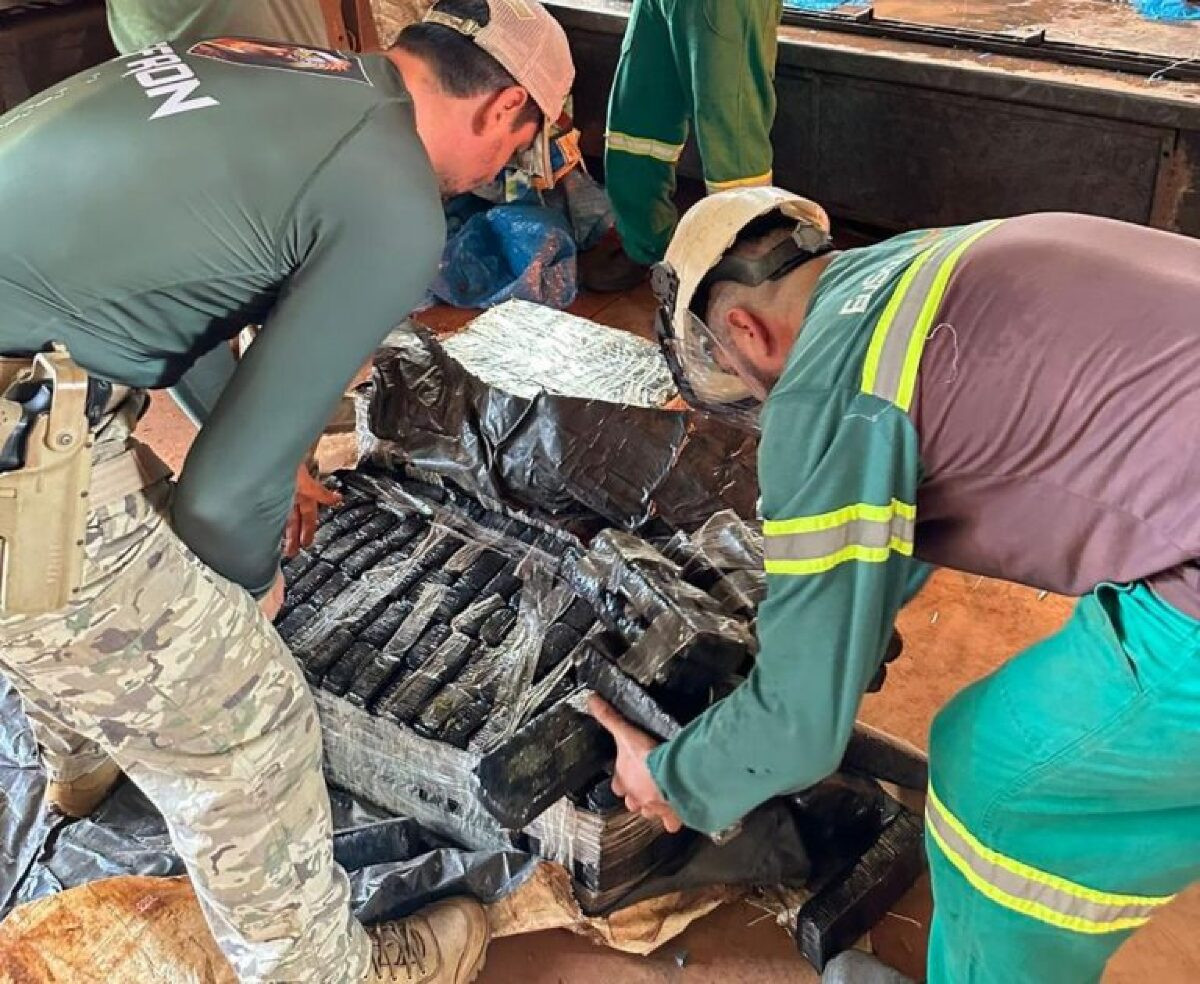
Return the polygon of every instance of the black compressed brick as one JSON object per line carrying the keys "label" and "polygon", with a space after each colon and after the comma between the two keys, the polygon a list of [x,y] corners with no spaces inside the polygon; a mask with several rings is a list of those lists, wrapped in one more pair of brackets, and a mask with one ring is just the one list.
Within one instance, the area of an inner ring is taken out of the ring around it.
{"label": "black compressed brick", "polygon": [[403,671],[403,660],[401,654],[384,651],[375,654],[369,661],[360,668],[346,694],[347,700],[359,707],[371,708],[395,677]]}
{"label": "black compressed brick", "polygon": [[351,577],[357,577],[383,559],[392,565],[406,559],[406,548],[416,540],[426,527],[425,521],[421,517],[411,516],[405,518],[402,522],[388,530],[380,537],[359,547],[338,566]]}
{"label": "black compressed brick", "polygon": [[532,546],[537,542],[540,534],[536,528],[520,525],[520,527],[514,531],[514,538],[519,540],[527,545]]}
{"label": "black compressed brick", "polygon": [[558,536],[552,533],[542,531],[536,537],[533,545],[544,552],[554,557],[560,557],[565,553],[568,547],[568,543]]}
{"label": "black compressed brick", "polygon": [[723,573],[711,565],[694,543],[680,538],[673,538],[661,547],[663,555],[680,567],[682,576],[690,583],[708,592],[722,579]]}
{"label": "black compressed brick", "polygon": [[589,716],[563,702],[524,726],[504,744],[482,758],[475,771],[480,783],[480,796],[485,807],[504,827],[515,830],[526,826],[555,802],[597,775],[615,757],[615,746],[607,731]]}
{"label": "black compressed brick", "polygon": [[445,504],[450,498],[450,493],[447,487],[413,478],[406,478],[400,484],[403,489],[418,498],[437,504]]}
{"label": "black compressed brick", "polygon": [[390,602],[387,608],[364,629],[359,635],[362,640],[378,649],[384,648],[408,616],[413,610],[413,603],[406,599]]}
{"label": "black compressed brick", "polygon": [[409,550],[427,530],[427,524],[423,518],[418,516],[410,516],[398,525],[389,530],[377,540],[361,547],[340,565],[342,570],[353,577],[357,577],[381,560],[385,560],[389,564],[395,565],[407,559]]}
{"label": "black compressed brick", "polygon": [[524,582],[515,575],[515,564],[512,569],[506,569],[497,574],[486,586],[480,594],[497,594],[509,601],[521,591]]}
{"label": "black compressed brick", "polygon": [[492,579],[509,565],[509,559],[504,555],[496,551],[488,549],[481,552],[462,575],[462,582],[477,594],[485,593],[487,586]]}
{"label": "black compressed brick", "polygon": [[337,564],[365,545],[376,541],[389,530],[400,524],[398,517],[386,510],[378,510],[362,525],[342,535],[322,551],[322,557],[331,562]]}
{"label": "black compressed brick", "polygon": [[578,682],[592,690],[606,701],[621,715],[632,724],[662,741],[672,740],[681,730],[681,724],[662,708],[648,692],[631,678],[622,673],[606,656],[589,641],[575,656],[575,677]]}
{"label": "black compressed brick", "polygon": [[426,550],[414,557],[396,580],[393,590],[393,596],[412,595],[419,590],[418,586],[423,583],[450,584],[454,576],[444,569],[449,558],[457,551],[457,547],[451,548],[445,539],[435,542]]}
{"label": "black compressed brick", "polygon": [[905,810],[893,818],[851,868],[817,892],[803,904],[797,915],[795,936],[802,954],[820,972],[834,956],[846,949],[881,920],[891,908],[912,886],[921,875],[926,864],[923,848],[923,826],[919,818]]}
{"label": "black compressed brick", "polygon": [[385,700],[379,702],[378,713],[401,723],[408,723],[421,713],[427,703],[445,684],[459,673],[475,651],[479,644],[463,635],[450,635],[420,667],[406,677],[398,688],[389,691]]}
{"label": "black compressed brick", "polygon": [[311,683],[319,684],[329,668],[333,665],[349,650],[356,640],[352,632],[345,628],[339,627],[332,631],[325,640],[297,653],[297,658],[300,662],[306,677]]}
{"label": "black compressed brick", "polygon": [[320,609],[328,605],[344,592],[351,582],[349,578],[340,571],[335,570],[330,576],[313,594],[309,600],[311,604]]}
{"label": "black compressed brick", "polygon": [[542,641],[534,676],[535,681],[542,679],[551,669],[561,663],[578,646],[582,639],[581,635],[570,626],[557,621],[548,628]]}
{"label": "black compressed brick", "polygon": [[[467,749],[471,738],[477,733],[487,719],[493,707],[493,701],[482,695],[474,695],[460,690],[461,702],[456,704],[430,731],[429,736],[460,749]],[[417,726],[418,732],[425,723],[423,719]]]}
{"label": "black compressed brick", "polygon": [[285,602],[284,608],[289,610],[301,603],[308,600],[319,587],[329,579],[336,569],[333,565],[323,560],[319,560],[297,583],[289,588]]}
{"label": "black compressed brick", "polygon": [[468,608],[451,622],[454,630],[475,638],[479,637],[481,631],[488,618],[500,610],[505,608],[505,601],[500,595],[489,595],[476,598]]}
{"label": "black compressed brick", "polygon": [[320,523],[310,548],[315,554],[321,554],[326,547],[340,536],[366,521],[368,517],[377,511],[378,507],[372,502],[360,502],[347,503],[333,512]]}
{"label": "black compressed brick", "polygon": [[328,671],[322,681],[322,688],[339,696],[344,695],[363,666],[376,655],[376,650],[358,639],[350,648]]}
{"label": "black compressed brick", "polygon": [[389,606],[397,600],[397,593],[393,588],[375,601],[370,608],[356,617],[356,623],[360,625],[369,625],[382,616]]}
{"label": "black compressed brick", "polygon": [[443,594],[435,613],[436,620],[449,622],[467,609],[478,596],[478,592],[470,587],[461,583],[451,588]]}
{"label": "black compressed brick", "polygon": [[379,548],[379,541],[374,541],[361,546],[339,564],[339,568],[351,578],[357,578],[374,565],[386,553]]}
{"label": "black compressed brick", "polygon": [[516,612],[507,607],[494,613],[483,624],[479,633],[481,640],[489,646],[495,647],[500,645],[516,623],[518,617]]}
{"label": "black compressed brick", "polygon": [[305,549],[300,549],[295,556],[284,561],[282,568],[286,586],[290,589],[317,563],[319,558],[313,553]]}
{"label": "black compressed brick", "polygon": [[585,634],[596,622],[597,616],[595,611],[585,598],[575,596],[559,618],[562,623],[572,628],[581,635]]}
{"label": "black compressed brick", "polygon": [[278,621],[277,630],[286,643],[294,638],[302,628],[318,614],[316,607],[307,603],[297,605],[286,617]]}
{"label": "black compressed brick", "polygon": [[437,569],[447,564],[454,555],[465,545],[465,541],[453,534],[447,534],[434,542],[417,558],[423,567],[429,570]]}
{"label": "black compressed brick", "polygon": [[[412,610],[386,643],[386,650],[400,657],[405,657],[420,640],[423,634],[431,627],[433,611],[428,603],[422,599],[401,599],[412,604]],[[426,656],[432,652],[431,648]]]}
{"label": "black compressed brick", "polygon": [[469,739],[487,719],[503,674],[503,667],[499,664],[504,655],[495,650],[476,654],[458,677],[445,685],[413,723],[414,731],[465,749]]}
{"label": "black compressed brick", "polygon": [[429,625],[409,650],[405,659],[405,663],[411,670],[417,670],[429,659],[442,643],[446,641],[452,634],[450,626],[443,623]]}

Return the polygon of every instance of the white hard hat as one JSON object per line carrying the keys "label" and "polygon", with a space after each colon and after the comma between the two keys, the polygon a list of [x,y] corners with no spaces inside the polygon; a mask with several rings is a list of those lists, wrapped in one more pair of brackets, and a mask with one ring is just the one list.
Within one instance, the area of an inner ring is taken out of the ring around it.
{"label": "white hard hat", "polygon": [[[706,312],[692,309],[705,280],[720,267],[735,266],[739,271],[718,278],[754,283],[785,274],[803,262],[830,250],[830,220],[821,205],[777,187],[752,187],[722,191],[701,201],[682,217],[663,260],[653,271],[652,284],[660,305],[658,331],[660,344],[685,398],[715,412],[750,401],[760,402],[766,395],[744,372],[732,372],[726,363],[738,361],[728,350],[728,340],[721,338],[703,322]],[[783,221],[794,220],[797,232],[778,258],[764,257],[760,262],[725,259],[743,231],[759,220],[775,214]],[[714,360],[714,344],[726,358]]]}

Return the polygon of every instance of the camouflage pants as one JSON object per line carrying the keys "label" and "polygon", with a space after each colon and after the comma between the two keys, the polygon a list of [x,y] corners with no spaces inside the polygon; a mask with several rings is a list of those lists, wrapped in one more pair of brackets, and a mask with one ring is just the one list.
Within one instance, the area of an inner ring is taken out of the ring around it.
{"label": "camouflage pants", "polygon": [[156,806],[167,820],[174,847],[185,862],[215,939],[243,982],[360,983],[367,972],[370,943],[349,911],[347,875],[333,862],[329,801],[321,770],[322,749],[315,705],[292,655],[247,592],[216,575],[186,548],[164,519],[171,486],[166,482],[94,512],[88,523],[84,592],[67,610],[47,615],[0,618],[0,668],[22,694],[52,778],[69,780],[94,769],[110,755]]}

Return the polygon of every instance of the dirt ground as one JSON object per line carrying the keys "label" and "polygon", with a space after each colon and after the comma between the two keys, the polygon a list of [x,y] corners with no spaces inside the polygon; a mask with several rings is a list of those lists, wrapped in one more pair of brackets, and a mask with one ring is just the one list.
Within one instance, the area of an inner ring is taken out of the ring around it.
{"label": "dirt ground", "polygon": [[[960,689],[990,672],[1026,645],[1056,630],[1068,616],[1072,602],[1012,584],[949,572],[939,572],[920,596],[901,615],[899,626],[905,640],[905,653],[891,669],[884,692],[866,699],[862,715],[866,720],[924,748],[934,713]],[[496,941],[480,984],[749,984],[815,981],[816,977],[798,955],[791,939],[757,908],[746,904],[726,907],[694,925],[683,936],[650,958],[623,957],[563,931]],[[1105,978],[1106,984],[1189,984],[1200,979],[1200,889],[1199,885],[1171,905],[1121,950]],[[920,887],[882,923],[875,940],[890,960],[912,974],[919,970],[929,907],[927,888]],[[602,323],[645,335],[651,323],[652,300],[645,287],[617,297],[582,296],[571,310]],[[194,431],[166,396],[157,396],[139,434],[178,469]],[[473,317],[471,312],[437,309],[420,316],[435,331],[452,331]]]}

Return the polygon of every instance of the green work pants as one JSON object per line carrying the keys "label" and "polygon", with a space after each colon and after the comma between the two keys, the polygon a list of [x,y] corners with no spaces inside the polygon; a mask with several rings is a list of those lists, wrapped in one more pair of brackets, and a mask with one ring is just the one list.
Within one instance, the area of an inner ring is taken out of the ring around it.
{"label": "green work pants", "polygon": [[771,183],[773,157],[770,136],[776,105],[774,82],[781,0],[634,0],[609,105],[605,166],[607,186],[626,253],[639,262],[650,264],[663,256],[678,218],[672,199],[675,186],[675,169],[689,132],[689,120],[693,126],[709,191]]}
{"label": "green work pants", "polygon": [[1099,980],[1108,959],[1128,936],[1176,893],[1200,878],[1200,623],[1163,602],[1144,585],[1103,585],[1082,599],[1068,625],[957,696],[934,721],[930,747],[931,791],[927,813],[927,836],[935,903],[928,964],[930,984],[977,982],[1059,984]]}

